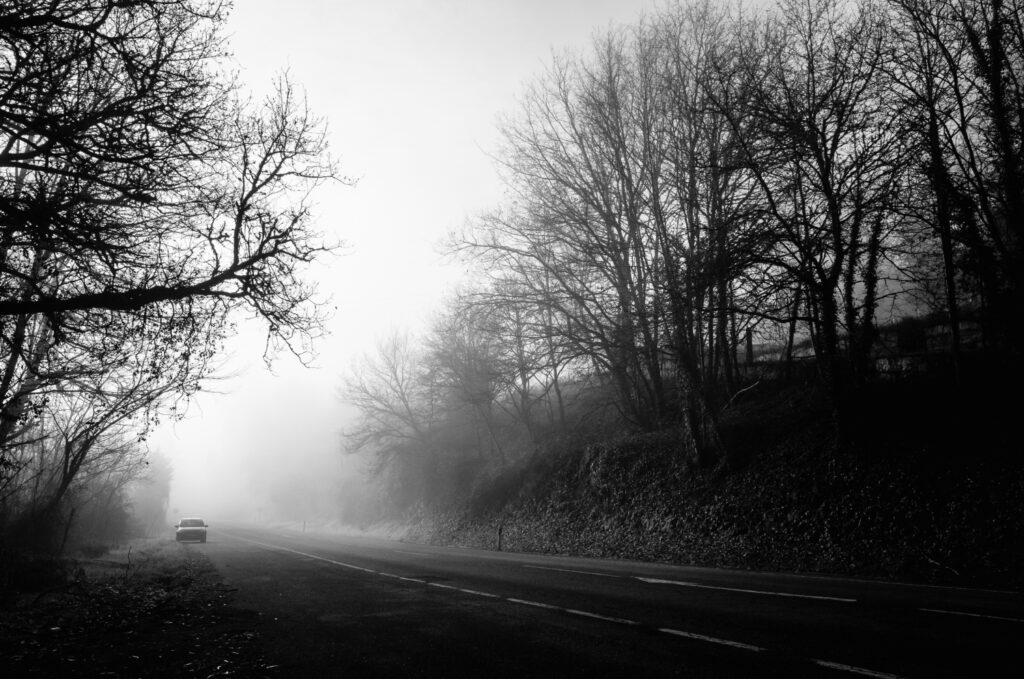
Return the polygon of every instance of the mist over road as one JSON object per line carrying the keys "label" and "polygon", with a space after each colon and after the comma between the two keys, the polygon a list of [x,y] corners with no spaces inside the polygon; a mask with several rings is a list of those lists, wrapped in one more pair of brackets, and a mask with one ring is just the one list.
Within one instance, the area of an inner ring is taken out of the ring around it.
{"label": "mist over road", "polygon": [[1024,595],[1013,593],[917,586],[856,580],[715,570],[629,562],[464,550],[381,540],[233,526],[211,531],[208,544],[188,547],[206,554],[236,592],[236,606],[253,612],[270,662],[279,664],[282,676],[560,677],[629,676],[743,677],[758,676],[886,677],[1001,676],[1018,663],[1013,651],[1024,629]]}

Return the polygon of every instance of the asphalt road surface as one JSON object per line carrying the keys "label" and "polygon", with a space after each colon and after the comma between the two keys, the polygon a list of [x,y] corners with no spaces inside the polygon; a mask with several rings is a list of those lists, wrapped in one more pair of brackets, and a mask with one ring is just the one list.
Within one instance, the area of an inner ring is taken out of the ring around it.
{"label": "asphalt road surface", "polygon": [[871,581],[682,567],[637,562],[571,558],[435,547],[392,541],[231,527],[211,531],[208,543],[187,546],[205,553],[236,593],[236,606],[248,611],[262,636],[268,659],[284,677],[693,677],[1021,677],[1020,647],[1024,636],[1024,595],[1004,592],[904,585]]}

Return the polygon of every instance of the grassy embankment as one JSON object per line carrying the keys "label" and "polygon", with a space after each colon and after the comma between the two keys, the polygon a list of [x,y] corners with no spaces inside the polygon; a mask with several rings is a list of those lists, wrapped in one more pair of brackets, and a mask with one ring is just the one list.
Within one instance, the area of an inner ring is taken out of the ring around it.
{"label": "grassy embankment", "polygon": [[692,470],[680,459],[678,439],[670,432],[634,435],[595,445],[569,447],[537,455],[480,481],[464,500],[420,518],[408,537],[429,542],[491,548],[510,550],[636,559],[733,568],[841,574],[971,586],[1024,588],[1024,468],[1014,453],[1010,423],[985,400],[950,399],[938,392],[883,387],[871,396],[873,407],[860,421],[856,450],[839,448],[831,418],[814,393],[796,388],[764,390],[724,413],[722,429],[729,455],[726,463],[713,470]]}

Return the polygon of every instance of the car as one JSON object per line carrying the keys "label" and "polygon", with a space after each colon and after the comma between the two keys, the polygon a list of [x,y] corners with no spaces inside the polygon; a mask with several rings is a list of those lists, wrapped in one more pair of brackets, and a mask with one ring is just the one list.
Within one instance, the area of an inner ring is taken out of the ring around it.
{"label": "car", "polygon": [[176,531],[176,541],[196,541],[204,543],[207,541],[207,534],[208,524],[201,518],[191,517],[193,518],[183,518],[175,525]]}

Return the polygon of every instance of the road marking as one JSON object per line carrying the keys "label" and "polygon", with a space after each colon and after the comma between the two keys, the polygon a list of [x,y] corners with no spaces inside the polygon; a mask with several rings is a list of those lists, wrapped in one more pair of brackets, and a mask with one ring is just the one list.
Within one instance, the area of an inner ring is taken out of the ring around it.
{"label": "road marking", "polygon": [[459,591],[465,593],[481,596],[489,598],[503,598],[498,595],[493,594],[471,589],[463,588],[455,588]]}
{"label": "road marking", "polygon": [[815,664],[832,669],[858,674],[864,676],[872,677],[876,679],[903,679],[898,675],[881,672],[844,664],[815,659],[811,659]]}
{"label": "road marking", "polygon": [[[238,536],[229,536],[271,549],[278,550],[321,561],[346,568],[390,578],[451,590],[488,598],[502,599],[508,602],[564,612],[569,614],[632,626],[641,625],[636,621],[593,613],[576,609],[570,609],[544,603],[501,596],[477,590],[456,587],[434,582],[424,582],[423,580],[375,570],[277,545],[270,544]],[[661,632],[680,637],[756,652],[766,650],[761,647],[740,642],[669,628],[658,628]],[[821,660],[813,660],[822,666],[860,674],[878,679],[903,679],[897,676]],[[638,578],[645,581],[702,587],[710,587],[678,581],[661,581],[650,579]],[[569,571],[608,577],[618,577],[606,574],[577,571]],[[736,590],[770,594],[779,594],[770,592],[759,592],[752,590]],[[711,587],[718,590],[723,588]]]}
{"label": "road marking", "polygon": [[670,628],[659,628],[660,632],[691,639],[713,643],[737,648],[757,652],[766,650],[764,648],[757,646],[720,638],[683,631]]}
{"label": "road marking", "polygon": [[422,579],[410,577],[403,576],[396,574],[384,572],[374,572],[374,573],[383,577],[420,584],[424,584],[424,581]]}
{"label": "road marking", "polygon": [[627,625],[639,625],[639,623],[635,621],[627,619],[608,616],[575,609],[569,609],[567,608],[563,611],[574,615],[592,618]]}
{"label": "road marking", "polygon": [[522,567],[532,569],[554,571],[589,575],[612,578],[618,578],[623,577],[618,575],[588,571],[568,569],[530,565],[525,563]]}
{"label": "road marking", "polygon": [[772,573],[757,573],[767,575],[781,575],[790,578],[820,580],[858,583],[876,586],[910,589],[933,589],[950,591],[979,592],[998,594],[1019,595],[1020,591],[962,586],[937,585],[909,582],[897,582],[889,580],[849,577],[843,577],[831,575],[817,575],[798,573]]}
{"label": "road marking", "polygon": [[665,584],[698,588],[777,596],[783,597],[812,599],[845,602],[856,602],[856,599],[850,598],[819,595],[813,595],[748,589],[719,586],[714,586],[691,582],[659,579],[636,576],[636,579],[649,583],[656,584]]}
{"label": "road marking", "polygon": [[512,603],[527,605],[545,609],[556,610],[562,610],[561,607],[545,603],[508,597],[506,600]]}
{"label": "road marking", "polygon": [[343,567],[363,572],[390,577],[399,577],[371,569],[303,552],[282,546],[269,544],[238,536],[231,536],[257,545],[272,549],[293,553],[302,556],[322,561]]}
{"label": "road marking", "polygon": [[489,598],[503,598],[497,595],[465,588],[452,587],[435,583],[426,583],[421,579],[408,577],[386,572],[374,570],[338,561],[277,545],[273,545],[246,538],[238,538],[254,544],[269,548],[288,552],[340,566],[389,578],[450,589],[466,593]]}
{"label": "road marking", "polygon": [[956,615],[981,618],[1020,623],[1024,623],[1024,619],[1009,617],[991,615],[949,610],[924,608],[920,608],[919,611]]}
{"label": "road marking", "polygon": [[460,588],[453,586],[435,582],[425,582],[429,586],[445,589],[458,591]]}

